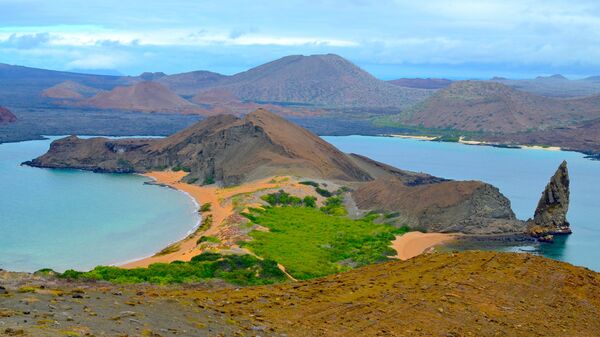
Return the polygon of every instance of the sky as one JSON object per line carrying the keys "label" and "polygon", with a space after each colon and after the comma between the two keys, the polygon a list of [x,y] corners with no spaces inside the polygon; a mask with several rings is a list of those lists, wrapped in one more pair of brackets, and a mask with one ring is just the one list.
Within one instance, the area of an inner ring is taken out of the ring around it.
{"label": "sky", "polygon": [[497,76],[525,78],[558,73],[574,78],[600,74],[600,1],[592,0],[456,0],[452,1],[432,0],[312,0],[308,1],[288,0],[153,1],[75,0],[0,0],[0,62],[49,69],[135,75],[147,71],[161,71],[169,74],[197,70],[209,70],[226,74],[232,74],[290,54],[315,54],[334,53],[346,58],[383,80],[405,77],[486,78]]}

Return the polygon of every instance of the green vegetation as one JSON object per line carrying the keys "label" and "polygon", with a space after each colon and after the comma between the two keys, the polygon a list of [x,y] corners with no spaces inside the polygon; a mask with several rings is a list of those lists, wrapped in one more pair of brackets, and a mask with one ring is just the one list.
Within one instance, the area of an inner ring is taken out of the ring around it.
{"label": "green vegetation", "polygon": [[344,216],[347,215],[347,211],[343,205],[343,201],[342,197],[338,196],[334,196],[327,199],[324,206],[321,209],[324,213],[332,215],[340,216]]}
{"label": "green vegetation", "polygon": [[333,193],[325,189],[318,187],[317,188],[316,186],[315,191],[322,196],[327,198],[332,196],[333,194]]}
{"label": "green vegetation", "polygon": [[303,199],[295,196],[292,196],[288,193],[282,190],[280,191],[262,196],[261,199],[267,202],[272,206],[297,206],[316,207],[316,197],[308,196]]}
{"label": "green vegetation", "polygon": [[203,236],[199,238],[196,243],[199,244],[206,242],[209,243],[219,243],[222,241],[216,237],[212,236]]}
{"label": "green vegetation", "polygon": [[134,168],[130,161],[120,158],[117,161],[117,165],[120,170],[129,172],[133,172],[134,170]]}
{"label": "green vegetation", "polygon": [[244,214],[255,223],[268,228],[269,232],[255,231],[250,233],[253,240],[243,244],[259,256],[276,261],[284,265],[289,273],[297,279],[306,279],[327,275],[355,267],[387,260],[389,256],[395,253],[389,243],[398,235],[406,232],[407,228],[398,229],[388,224],[376,224],[370,219],[353,220],[341,215],[328,215],[325,211],[335,214],[342,213],[339,209],[343,209],[340,197],[331,197],[322,210],[308,207],[268,207],[264,209],[250,209],[251,214]]}
{"label": "green vegetation", "polygon": [[310,186],[312,186],[316,188],[319,187],[319,183],[312,181],[302,181],[298,183],[300,184]]}
{"label": "green vegetation", "polygon": [[205,177],[205,178],[203,182],[203,185],[210,185],[215,183],[215,180],[213,176],[209,176]]}
{"label": "green vegetation", "polygon": [[68,270],[58,277],[72,279],[103,280],[118,283],[141,283],[146,282],[158,284],[181,283],[192,283],[217,278],[238,285],[258,285],[282,282],[287,279],[284,273],[278,269],[276,262],[271,260],[261,260],[251,255],[222,255],[214,253],[203,253],[192,258],[190,262],[155,263],[146,268],[124,269],[108,266],[99,266],[88,272],[83,272]]}
{"label": "green vegetation", "polygon": [[178,243],[174,243],[165,248],[159,252],[154,255],[157,256],[158,256],[170,254],[175,252],[179,250],[180,246],[180,244]]}
{"label": "green vegetation", "polygon": [[206,203],[202,204],[199,210],[201,213],[210,212],[212,207],[212,204],[210,203]]}
{"label": "green vegetation", "polygon": [[176,172],[183,171],[188,173],[191,172],[191,168],[183,166],[178,165],[172,168],[172,170]]}
{"label": "green vegetation", "polygon": [[409,134],[417,136],[427,136],[438,137],[437,141],[452,142],[458,142],[459,138],[462,137],[466,140],[470,140],[481,139],[485,132],[481,131],[468,131],[449,128],[438,129],[436,128],[427,128],[423,126],[406,125],[402,123],[398,116],[381,116],[372,120],[372,124],[378,127],[390,127],[397,128],[399,133]]}
{"label": "green vegetation", "polygon": [[316,197],[311,196],[307,196],[303,199],[303,203],[305,207],[309,207],[314,208],[316,207]]}

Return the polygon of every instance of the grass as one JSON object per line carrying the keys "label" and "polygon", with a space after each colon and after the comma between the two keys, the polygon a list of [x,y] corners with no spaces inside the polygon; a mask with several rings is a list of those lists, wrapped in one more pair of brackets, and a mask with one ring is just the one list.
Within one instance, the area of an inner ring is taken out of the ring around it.
{"label": "grass", "polygon": [[219,243],[222,241],[216,237],[212,236],[202,236],[197,240],[197,244],[200,244],[205,242],[210,243]]}
{"label": "grass", "polygon": [[170,263],[159,263],[153,264],[146,268],[125,269],[109,266],[99,266],[88,272],[83,272],[68,270],[58,276],[67,279],[102,280],[121,284],[142,283],[164,284],[177,283],[195,283],[215,278],[222,279],[230,283],[238,285],[256,285],[269,284],[286,281],[287,277],[277,266],[277,262],[267,259],[261,260],[251,255],[222,255],[215,253],[203,253],[192,258],[190,262],[184,262],[178,261]]}
{"label": "grass", "polygon": [[374,223],[371,218],[353,220],[341,215],[328,215],[323,211],[315,208],[286,206],[288,207],[268,207],[264,210],[258,209],[252,209],[248,217],[251,221],[262,226],[269,228],[269,232],[259,231],[254,231],[250,233],[253,240],[243,244],[258,255],[281,263],[292,276],[298,279],[307,279],[335,273],[355,267],[387,260],[396,252],[389,246],[395,236],[406,232],[407,228],[398,229],[390,225]]}
{"label": "grass", "polygon": [[173,244],[172,244],[155,254],[154,256],[160,256],[170,254],[176,252],[180,249],[180,243],[175,243]]}

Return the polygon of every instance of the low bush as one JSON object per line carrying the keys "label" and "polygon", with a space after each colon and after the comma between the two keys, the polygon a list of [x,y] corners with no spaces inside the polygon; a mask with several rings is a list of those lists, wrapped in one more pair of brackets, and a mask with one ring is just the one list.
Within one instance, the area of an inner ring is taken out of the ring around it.
{"label": "low bush", "polygon": [[203,204],[202,204],[199,211],[202,213],[206,212],[210,212],[211,210],[212,204],[210,203],[205,203]]}
{"label": "low bush", "polygon": [[302,181],[298,183],[304,185],[312,186],[316,188],[319,187],[319,183],[312,181]]}
{"label": "low bush", "polygon": [[68,270],[58,276],[62,278],[73,279],[102,280],[117,283],[143,283],[147,282],[157,284],[180,283],[194,283],[217,278],[236,285],[255,285],[270,284],[284,281],[288,278],[277,266],[277,262],[270,260],[261,260],[251,255],[222,255],[215,253],[203,253],[192,258],[190,262],[157,263],[145,268],[125,269],[109,266],[99,266],[88,272],[81,272],[73,270]]}

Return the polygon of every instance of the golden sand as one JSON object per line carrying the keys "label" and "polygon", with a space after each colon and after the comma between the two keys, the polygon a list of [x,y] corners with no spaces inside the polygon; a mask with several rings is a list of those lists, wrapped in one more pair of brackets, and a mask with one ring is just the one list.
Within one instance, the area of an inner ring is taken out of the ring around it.
{"label": "golden sand", "polygon": [[409,259],[419,255],[431,248],[450,241],[454,239],[455,235],[442,233],[431,233],[409,232],[405,234],[397,236],[395,240],[392,242],[392,246],[397,252],[396,258],[403,260]]}

